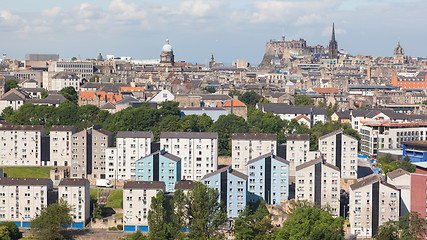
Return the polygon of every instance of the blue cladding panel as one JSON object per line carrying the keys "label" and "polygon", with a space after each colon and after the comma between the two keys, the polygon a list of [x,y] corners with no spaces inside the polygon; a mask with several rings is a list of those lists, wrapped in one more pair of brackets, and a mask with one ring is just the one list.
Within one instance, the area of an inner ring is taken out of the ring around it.
{"label": "blue cladding panel", "polygon": [[148,232],[149,231],[148,226],[138,226],[138,230],[142,232]]}
{"label": "blue cladding panel", "polygon": [[124,231],[135,231],[136,227],[135,229],[135,226],[124,226]]}
{"label": "blue cladding panel", "polygon": [[30,222],[22,222],[22,227],[30,227]]}

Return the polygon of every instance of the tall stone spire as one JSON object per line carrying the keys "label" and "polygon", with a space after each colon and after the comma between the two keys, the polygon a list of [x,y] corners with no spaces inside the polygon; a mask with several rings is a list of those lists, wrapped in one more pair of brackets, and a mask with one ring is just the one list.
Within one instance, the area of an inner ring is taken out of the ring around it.
{"label": "tall stone spire", "polygon": [[333,22],[332,34],[331,39],[329,43],[328,55],[330,59],[337,59],[338,57],[338,46],[337,42],[335,38],[335,33],[334,24]]}

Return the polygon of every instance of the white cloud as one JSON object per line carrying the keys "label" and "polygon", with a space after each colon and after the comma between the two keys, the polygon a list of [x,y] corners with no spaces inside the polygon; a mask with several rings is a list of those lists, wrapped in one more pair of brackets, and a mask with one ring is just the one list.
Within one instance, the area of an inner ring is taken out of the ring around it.
{"label": "white cloud", "polygon": [[214,14],[216,10],[222,6],[224,5],[219,1],[213,1],[193,0],[188,0],[190,1],[185,1],[180,3],[176,8],[172,9],[173,14],[184,15],[191,15],[191,16],[200,18],[205,16]]}
{"label": "white cloud", "polygon": [[55,7],[51,9],[47,9],[42,12],[42,16],[48,17],[52,17],[59,16],[62,12],[62,8],[60,7]]}
{"label": "white cloud", "polygon": [[[324,30],[322,32],[322,36],[331,36],[332,32],[332,26],[331,26],[324,28]],[[342,28],[337,28],[335,25],[335,34],[338,35],[342,35],[347,34],[347,31],[346,30]]]}
{"label": "white cloud", "polygon": [[8,11],[3,10],[1,11],[0,12],[0,22],[9,22],[18,21],[20,18],[16,15],[15,15]]}

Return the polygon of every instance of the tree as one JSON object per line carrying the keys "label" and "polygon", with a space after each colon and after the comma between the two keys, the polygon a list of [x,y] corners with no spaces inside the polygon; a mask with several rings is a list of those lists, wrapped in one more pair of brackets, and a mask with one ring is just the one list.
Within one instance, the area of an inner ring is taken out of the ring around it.
{"label": "tree", "polygon": [[72,61],[76,61],[78,59],[76,57],[72,57],[71,60]]}
{"label": "tree", "polygon": [[186,229],[187,225],[187,217],[186,219],[187,213],[187,199],[184,193],[181,189],[176,189],[173,195],[173,198],[170,203],[171,209],[170,208],[171,213],[170,222],[170,232],[172,236],[175,236],[175,239],[183,239],[186,237],[182,234],[182,230]]}
{"label": "tree", "polygon": [[132,234],[130,234],[126,236],[123,238],[120,239],[124,240],[148,240],[148,238],[144,235],[143,235],[141,231],[138,230],[138,231]]}
{"label": "tree", "polygon": [[398,225],[396,221],[388,221],[380,226],[379,225],[378,231],[374,237],[377,240],[396,240],[400,239],[399,236],[399,231]]}
{"label": "tree", "polygon": [[67,230],[67,226],[70,226],[73,222],[71,214],[71,206],[64,200],[61,197],[57,202],[47,206],[46,208],[42,209],[39,215],[31,221],[30,225],[31,229],[40,239],[51,240],[62,239],[66,239],[71,238],[71,233]]}
{"label": "tree", "polygon": [[12,107],[10,106],[9,106],[4,109],[3,110],[1,116],[5,119],[7,120],[13,115],[14,111]]}
{"label": "tree", "polygon": [[235,96],[240,97],[242,95],[240,91],[239,93],[239,91],[234,89],[235,90],[231,90],[228,94],[229,96],[233,98]]}
{"label": "tree", "polygon": [[283,223],[283,227],[275,233],[274,239],[305,240],[335,239],[344,239],[344,232],[343,228],[344,220],[340,217],[334,217],[327,211],[323,209],[311,206],[304,205],[297,208],[288,216],[287,220]]}
{"label": "tree", "polygon": [[209,86],[204,88],[201,90],[207,91],[209,93],[215,93],[216,92],[216,88],[212,86]]}
{"label": "tree", "polygon": [[168,234],[167,222],[166,215],[166,207],[165,209],[166,200],[163,191],[159,190],[154,198],[152,196],[150,209],[148,213],[149,235],[150,240],[158,240],[169,239]]}
{"label": "tree", "polygon": [[417,212],[412,211],[404,215],[399,217],[398,226],[400,231],[400,235],[401,239],[409,240],[413,240],[420,239],[423,234],[425,234],[425,230],[427,226],[427,220],[421,217],[421,215]]}
{"label": "tree", "polygon": [[68,87],[66,87],[60,90],[59,94],[63,95],[66,99],[75,104],[77,104],[78,98],[78,94],[75,89],[74,87],[70,86]]}
{"label": "tree", "polygon": [[266,238],[265,237],[272,228],[271,221],[269,217],[269,213],[266,207],[266,202],[258,202],[252,205],[250,203],[235,221],[234,228],[233,230],[235,234],[235,239],[242,240],[257,239],[261,240]]}
{"label": "tree", "polygon": [[44,99],[48,97],[49,95],[47,91],[43,90],[41,93],[41,98]]}
{"label": "tree", "polygon": [[0,235],[0,239],[4,239],[17,240],[21,238],[22,236],[21,231],[20,233],[19,229],[15,223],[8,221],[0,223],[1,232]]}
{"label": "tree", "polygon": [[14,79],[8,79],[10,80],[6,80],[5,83],[5,93],[14,88],[18,88],[21,86],[19,86],[17,81]]}
{"label": "tree", "polygon": [[410,158],[407,154],[400,163],[399,167],[409,172],[414,173],[416,168],[415,165],[412,165],[410,159]]}
{"label": "tree", "polygon": [[212,126],[208,131],[214,132],[218,132],[218,151],[219,155],[224,155],[231,156],[231,139],[232,133],[248,133],[249,129],[248,125],[244,118],[233,114],[227,115],[221,115],[218,119]]}
{"label": "tree", "polygon": [[222,204],[218,202],[219,197],[219,193],[216,189],[210,188],[200,182],[195,182],[192,187],[189,191],[187,195],[188,200],[188,204],[187,208],[188,210],[187,217],[189,221],[188,225],[191,230],[187,236],[191,239],[212,239],[218,232],[218,227],[224,224],[226,220],[226,214],[224,210],[221,206]]}
{"label": "tree", "polygon": [[241,101],[247,105],[255,106],[256,104],[260,102],[261,98],[262,99],[264,98],[255,92],[253,91],[249,91],[251,92],[246,92],[238,98]]}
{"label": "tree", "polygon": [[314,99],[305,94],[300,94],[302,95],[297,95],[295,98],[295,105],[300,106],[314,106]]}

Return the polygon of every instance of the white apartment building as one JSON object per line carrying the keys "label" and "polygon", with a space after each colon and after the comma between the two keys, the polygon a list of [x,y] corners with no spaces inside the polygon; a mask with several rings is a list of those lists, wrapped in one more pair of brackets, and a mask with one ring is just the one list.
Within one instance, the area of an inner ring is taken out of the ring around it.
{"label": "white apartment building", "polygon": [[83,228],[90,219],[91,215],[90,210],[90,187],[88,179],[74,179],[68,178],[66,179],[62,179],[58,186],[58,197],[64,199],[70,205],[72,210],[71,213],[73,216],[73,228]]}
{"label": "white apartment building", "polygon": [[141,158],[147,156],[151,154],[151,145],[154,140],[154,136],[152,132],[132,131],[121,131],[117,133],[116,140],[116,147],[107,148],[106,153],[107,160],[106,173],[106,178],[112,180],[135,180],[135,162]]}
{"label": "white apartment building", "polygon": [[216,171],[218,163],[218,133],[206,132],[162,132],[160,136],[160,147],[170,153],[181,158],[181,175],[184,180],[195,180],[200,181],[205,174]]}
{"label": "white apartment building", "polygon": [[338,130],[320,137],[318,145],[320,151],[324,159],[329,163],[339,168],[341,172],[341,178],[348,179],[357,179],[358,155],[358,140],[355,138],[348,135],[344,134],[342,130]]}
{"label": "white apartment building", "polygon": [[45,86],[47,90],[52,91],[59,91],[64,88],[72,86],[71,87],[75,88],[76,91],[79,91],[81,83],[82,83],[81,78],[76,75],[75,73],[69,72],[60,72],[55,74],[50,78],[47,86]]}
{"label": "white apartment building", "polygon": [[90,179],[106,179],[106,153],[107,148],[113,146],[114,142],[114,134],[108,130],[102,129],[92,129],[91,133],[92,141],[91,147],[92,157],[90,162],[91,170]]}
{"label": "white apartment building", "polygon": [[287,142],[286,145],[286,159],[290,162],[289,171],[290,176],[295,176],[295,171],[296,167],[307,162],[315,159],[321,156],[319,151],[310,151],[310,134],[291,134],[286,137]]}
{"label": "white apartment building", "polygon": [[42,139],[45,135],[45,130],[43,126],[39,125],[15,125],[9,122],[4,121],[0,123],[0,164],[3,166],[42,166]]}
{"label": "white apartment building", "polygon": [[135,231],[139,230],[144,232],[148,231],[148,213],[150,209],[151,201],[152,197],[155,197],[160,190],[165,191],[165,183],[160,181],[128,181],[124,183],[123,194],[123,223],[125,231]]}
{"label": "white apartment building", "polygon": [[42,209],[50,203],[50,199],[48,199],[48,191],[52,190],[53,186],[52,181],[46,178],[4,178],[0,178],[0,222],[9,221],[15,222],[20,227],[29,227],[31,220],[39,214]]}
{"label": "white apartment building", "polygon": [[387,183],[388,183],[394,186],[398,189],[400,190],[399,212],[399,216],[403,216],[407,213],[411,211],[411,173],[400,168],[388,173],[387,174]]}
{"label": "white apartment building", "polygon": [[232,133],[232,168],[236,170],[245,174],[248,172],[246,166],[248,161],[258,157],[262,155],[270,153],[276,155],[277,138],[276,134],[262,134],[240,133]]}
{"label": "white apartment building", "polygon": [[395,186],[381,181],[377,175],[371,175],[350,186],[349,220],[351,233],[354,234],[358,234],[358,237],[370,238],[376,234],[379,226],[390,220],[398,221],[399,215],[399,207],[400,191]]}
{"label": "white apartment building", "polygon": [[340,170],[335,166],[326,162],[322,158],[318,158],[307,162],[296,167],[295,196],[296,200],[307,200],[312,203],[315,203],[320,206],[331,206],[331,214],[338,217],[340,213]]}
{"label": "white apartment building", "polygon": [[72,134],[76,133],[76,129],[72,126],[60,126],[56,125],[51,127],[49,136],[50,138],[50,165],[55,166],[71,166],[71,148]]}
{"label": "white apartment building", "polygon": [[91,152],[91,147],[87,147],[92,145],[92,139],[91,135],[88,130],[85,129],[72,135],[72,154],[70,174],[71,178],[87,178],[89,172],[88,169],[89,167],[88,162],[90,162],[92,157]]}
{"label": "white apartment building", "polygon": [[52,61],[49,66],[48,72],[71,72],[77,75],[78,77],[87,79],[88,81],[93,75],[93,73],[94,63],[90,61],[74,61],[76,62],[68,61]]}
{"label": "white apartment building", "polygon": [[361,148],[361,153],[373,158],[377,158],[379,149],[391,149],[402,148],[402,142],[407,141],[420,141],[427,140],[427,121],[417,121],[401,123],[389,121],[384,121],[373,120],[369,121],[362,121],[360,126]]}

